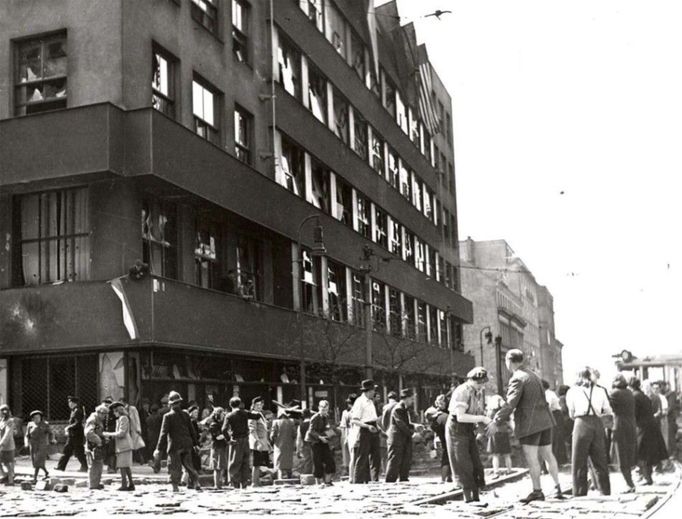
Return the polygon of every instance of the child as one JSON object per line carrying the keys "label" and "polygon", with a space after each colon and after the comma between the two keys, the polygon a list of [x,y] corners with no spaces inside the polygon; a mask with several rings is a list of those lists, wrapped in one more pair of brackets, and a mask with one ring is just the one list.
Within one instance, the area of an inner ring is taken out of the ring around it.
{"label": "child", "polygon": [[49,476],[45,464],[48,454],[48,448],[49,444],[55,444],[56,442],[53,431],[47,422],[43,420],[43,412],[36,410],[31,412],[30,417],[31,421],[27,427],[24,440],[25,447],[29,448],[34,472],[33,482],[36,483],[40,469],[44,472],[46,480]]}
{"label": "child", "polygon": [[[497,478],[504,474],[510,474],[512,469],[511,448],[511,443],[510,438],[512,433],[512,429],[508,420],[498,425],[494,434],[488,438],[488,451],[492,456],[493,474],[493,478]],[[489,402],[489,416],[493,417],[505,402],[503,398],[499,395],[493,395]],[[502,456],[504,459],[506,470],[503,472],[500,471],[500,464]]]}

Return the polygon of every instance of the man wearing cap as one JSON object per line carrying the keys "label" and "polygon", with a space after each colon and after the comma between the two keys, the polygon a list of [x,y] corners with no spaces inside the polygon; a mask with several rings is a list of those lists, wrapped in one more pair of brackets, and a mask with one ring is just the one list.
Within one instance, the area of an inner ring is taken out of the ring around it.
{"label": "man wearing cap", "polygon": [[71,456],[74,455],[80,463],[80,467],[79,472],[88,472],[88,467],[84,449],[84,432],[83,427],[84,413],[83,409],[79,404],[79,399],[74,396],[67,396],[68,405],[71,410],[68,426],[63,429],[67,435],[67,440],[63,450],[63,453],[56,467],[57,471],[64,471]]}
{"label": "man wearing cap", "polygon": [[229,439],[229,449],[228,470],[230,482],[234,488],[247,487],[250,471],[249,456],[250,452],[249,441],[249,419],[258,420],[260,415],[246,410],[242,408],[242,400],[238,397],[232,397],[229,402],[231,412],[227,413],[224,419],[222,429],[224,437]]}
{"label": "man wearing cap", "polygon": [[467,374],[467,380],[453,391],[449,406],[449,414],[446,424],[446,442],[451,468],[463,490],[465,501],[475,506],[487,506],[480,502],[479,489],[484,486],[484,470],[481,462],[476,439],[476,429],[478,424],[487,425],[491,421],[485,414],[485,401],[483,389],[488,380],[487,371],[481,367],[476,367]]}
{"label": "man wearing cap", "polygon": [[410,420],[409,409],[414,404],[414,394],[412,389],[407,388],[400,391],[400,402],[396,402],[392,407],[390,415],[389,425],[387,429],[387,455],[386,482],[395,482],[399,476],[400,481],[408,481],[412,458],[412,435],[414,431],[414,426]]}
{"label": "man wearing cap", "polygon": [[502,423],[508,420],[513,411],[515,427],[514,432],[520,443],[527,463],[534,490],[521,502],[527,503],[545,498],[541,485],[541,461],[545,462],[555,484],[555,498],[563,499],[558,477],[558,466],[552,451],[552,430],[555,425],[545,394],[541,379],[524,365],[524,352],[518,349],[512,349],[505,355],[505,363],[512,375],[509,381],[506,402],[495,415],[493,422],[488,428],[488,434],[494,434],[497,423]]}
{"label": "man wearing cap", "polygon": [[349,433],[349,447],[353,453],[353,465],[350,472],[350,483],[366,483],[370,481],[369,453],[371,440],[370,435],[378,431],[377,424],[378,418],[374,401],[376,387],[372,380],[364,380],[361,385],[361,394],[355,401],[351,410],[351,429]]}
{"label": "man wearing cap", "polygon": [[195,490],[201,490],[198,474],[192,463],[192,453],[198,446],[198,438],[189,416],[190,415],[181,409],[182,398],[178,392],[170,391],[168,400],[171,410],[163,416],[160,435],[154,455],[156,459],[160,458],[162,450],[167,449],[168,457],[168,466],[173,492],[178,492],[183,467],[190,476],[191,480],[195,482]]}

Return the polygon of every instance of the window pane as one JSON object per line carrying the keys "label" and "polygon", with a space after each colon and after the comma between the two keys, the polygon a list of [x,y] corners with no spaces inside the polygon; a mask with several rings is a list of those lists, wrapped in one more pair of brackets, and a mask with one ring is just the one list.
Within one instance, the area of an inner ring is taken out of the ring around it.
{"label": "window pane", "polygon": [[309,83],[308,87],[309,97],[309,103],[310,109],[316,118],[326,124],[327,116],[327,81],[317,69],[311,65],[309,65]]}
{"label": "window pane", "polygon": [[341,14],[331,2],[327,1],[325,4],[325,20],[326,24],[325,29],[325,35],[328,41],[331,42],[338,53],[345,57],[346,55],[346,32],[345,21]]}
{"label": "window pane", "polygon": [[334,109],[334,133],[346,144],[348,144],[349,138],[348,116],[349,110],[348,102],[334,89],[333,107]]}
{"label": "window pane", "polygon": [[19,81],[21,82],[38,80],[43,77],[41,67],[41,44],[39,41],[23,43],[19,48]]}
{"label": "window pane", "polygon": [[206,89],[203,89],[203,109],[204,111],[203,118],[206,122],[212,126],[215,126],[214,121],[214,98],[213,94]]}
{"label": "window pane", "polygon": [[330,200],[329,177],[329,173],[328,169],[316,160],[311,159],[312,173],[311,199],[308,201],[326,213],[330,213]]}
{"label": "window pane", "polygon": [[66,75],[67,71],[67,65],[66,44],[65,40],[57,40],[46,44],[46,51],[44,77],[47,77],[59,75]]}
{"label": "window pane", "polygon": [[194,115],[203,119],[203,87],[194,80],[192,85],[193,97],[193,113]]}
{"label": "window pane", "polygon": [[287,92],[300,100],[300,76],[301,54],[290,45],[281,34],[279,40],[278,58],[279,68],[279,81]]}
{"label": "window pane", "polygon": [[169,77],[169,63],[164,57],[155,52],[153,60],[153,76],[152,85],[154,89],[168,97],[170,94],[169,86],[170,82]]}

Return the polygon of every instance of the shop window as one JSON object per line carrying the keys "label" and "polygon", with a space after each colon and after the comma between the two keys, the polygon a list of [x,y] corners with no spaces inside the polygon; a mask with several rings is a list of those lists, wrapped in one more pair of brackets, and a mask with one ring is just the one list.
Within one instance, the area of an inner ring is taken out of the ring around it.
{"label": "shop window", "polygon": [[309,107],[314,116],[320,121],[326,124],[327,120],[327,81],[320,71],[309,62],[308,71],[308,95]]}
{"label": "shop window", "polygon": [[151,273],[168,278],[177,279],[178,270],[177,265],[177,208],[173,203],[156,199],[145,199],[143,203],[141,218],[141,235],[143,242],[143,261],[149,265]]}
{"label": "shop window", "polygon": [[253,132],[252,128],[253,124],[253,116],[240,106],[236,105],[234,113],[235,156],[241,161],[247,164],[252,164],[252,138]]}
{"label": "shop window", "polygon": [[355,31],[351,31],[351,60],[353,68],[364,84],[366,71],[365,48],[361,39]]}
{"label": "shop window", "polygon": [[288,93],[300,101],[301,97],[301,54],[280,32],[279,37],[278,59],[279,69],[279,82]]}
{"label": "shop window", "polygon": [[389,288],[389,314],[390,332],[393,337],[402,337],[402,324],[401,297],[400,291],[393,288]]}
{"label": "shop window", "polygon": [[172,118],[175,118],[175,94],[174,90],[175,78],[176,60],[167,53],[159,48],[155,47],[153,51],[152,66],[152,106],[157,110]]}
{"label": "shop window", "polygon": [[417,304],[416,338],[421,341],[426,342],[427,336],[426,328],[427,320],[427,305],[422,301],[418,301]]}
{"label": "shop window", "polygon": [[191,15],[194,20],[205,28],[214,35],[218,35],[218,0],[191,0]]}
{"label": "shop window", "polygon": [[330,181],[330,173],[327,167],[315,159],[311,157],[311,189],[308,202],[312,204],[319,209],[328,214],[330,213],[331,202]]}
{"label": "shop window", "polygon": [[79,188],[24,195],[17,197],[15,207],[15,235],[18,239],[14,282],[15,286],[36,285],[61,281],[85,281],[89,279],[90,252],[90,238],[88,196],[88,188]]}
{"label": "shop window", "polygon": [[282,135],[281,141],[282,152],[279,163],[277,182],[282,185],[295,194],[301,197],[304,192],[305,164],[305,155],[304,150]]}
{"label": "shop window", "polygon": [[219,144],[220,139],[219,120],[219,95],[217,91],[206,83],[196,78],[193,82],[193,106],[194,128],[195,132],[203,138],[214,144]]}
{"label": "shop window", "polygon": [[390,252],[399,256],[403,255],[402,254],[402,225],[394,219],[391,219],[391,224]]}
{"label": "shop window", "polygon": [[371,153],[371,164],[373,169],[382,176],[384,175],[385,161],[385,149],[383,140],[374,129],[371,133],[370,151]]}
{"label": "shop window", "polygon": [[362,158],[366,160],[368,156],[368,125],[366,121],[359,111],[354,110],[353,114],[354,118],[354,133],[353,150]]}
{"label": "shop window", "polygon": [[363,236],[368,239],[372,239],[371,232],[371,217],[370,213],[371,203],[359,193],[357,195],[357,225],[356,230]]}
{"label": "shop window", "polygon": [[351,280],[352,286],[351,285],[352,308],[353,324],[360,327],[364,327],[365,323],[365,291],[364,287],[365,285],[363,276],[359,273],[353,272],[351,276]]}
{"label": "shop window", "polygon": [[386,311],[385,288],[384,284],[373,279],[371,282],[372,291],[371,289],[372,322],[374,331],[382,332],[386,332]]}
{"label": "shop window", "polygon": [[349,227],[353,227],[352,216],[353,211],[352,204],[352,187],[338,175],[336,175],[336,218]]}
{"label": "shop window", "polygon": [[379,207],[375,205],[375,212],[374,241],[382,247],[388,250],[388,218],[386,213]]}
{"label": "shop window", "polygon": [[416,340],[417,336],[417,325],[415,315],[415,300],[412,296],[404,295],[404,303],[403,316],[405,323],[405,329],[407,338],[412,340]]}
{"label": "shop window", "polygon": [[341,56],[345,58],[347,49],[346,34],[346,25],[345,20],[340,12],[330,0],[325,1],[325,35],[327,39]]}
{"label": "shop window", "polygon": [[422,183],[420,179],[412,172],[412,204],[418,211],[422,212]]}
{"label": "shop window", "polygon": [[248,34],[250,7],[248,3],[243,0],[232,0],[232,30],[233,52],[238,61],[248,63],[249,61],[248,38]]}
{"label": "shop window", "polygon": [[328,260],[328,286],[327,286],[329,305],[329,316],[332,320],[344,322],[348,320],[346,277],[346,268],[342,265]]}
{"label": "shop window", "polygon": [[349,102],[334,88],[333,95],[333,100],[334,122],[333,130],[337,137],[343,141],[347,146],[349,142]]}
{"label": "shop window", "polygon": [[399,164],[399,160],[398,156],[394,150],[389,146],[388,149],[388,181],[390,185],[398,190],[400,178]]}
{"label": "shop window", "polygon": [[67,57],[66,34],[62,33],[54,36],[33,39],[20,42],[16,44],[17,64],[15,87],[15,115],[23,115],[56,109],[67,108]]}
{"label": "shop window", "polygon": [[403,161],[400,161],[399,171],[400,181],[400,192],[402,196],[408,200],[412,199],[411,198],[411,178],[410,172],[406,166]]}
{"label": "shop window", "polygon": [[439,339],[438,330],[438,311],[434,306],[430,305],[428,306],[429,318],[429,329],[430,343],[434,344],[438,344]]}

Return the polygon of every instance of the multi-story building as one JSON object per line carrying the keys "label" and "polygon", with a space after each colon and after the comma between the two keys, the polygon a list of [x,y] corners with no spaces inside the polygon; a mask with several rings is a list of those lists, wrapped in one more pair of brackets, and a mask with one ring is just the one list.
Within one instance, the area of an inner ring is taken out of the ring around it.
{"label": "multi-story building", "polygon": [[474,323],[464,327],[463,336],[465,350],[474,355],[477,363],[489,369],[496,390],[505,385],[510,375],[504,365],[504,356],[509,349],[517,348],[524,351],[529,366],[556,388],[562,381],[561,343],[555,338],[553,299],[548,289],[538,284],[533,275],[520,258],[516,257],[508,243],[503,240],[476,241],[469,238],[459,243],[462,292],[474,305]]}
{"label": "multi-story building", "polygon": [[301,397],[309,406],[322,397],[341,399],[369,374],[386,386],[407,385],[417,388],[422,401],[431,398],[455,373],[464,374],[474,361],[460,350],[462,324],[472,321],[472,305],[460,294],[451,99],[416,40],[413,26],[401,27],[394,2],[375,8],[370,0],[140,0],[31,0],[0,3],[0,328],[0,388],[18,415],[40,407],[52,421],[66,418],[65,396],[78,393],[89,408],[106,395],[156,401],[171,388],[202,404],[210,392],[222,402],[234,394],[282,401]]}

